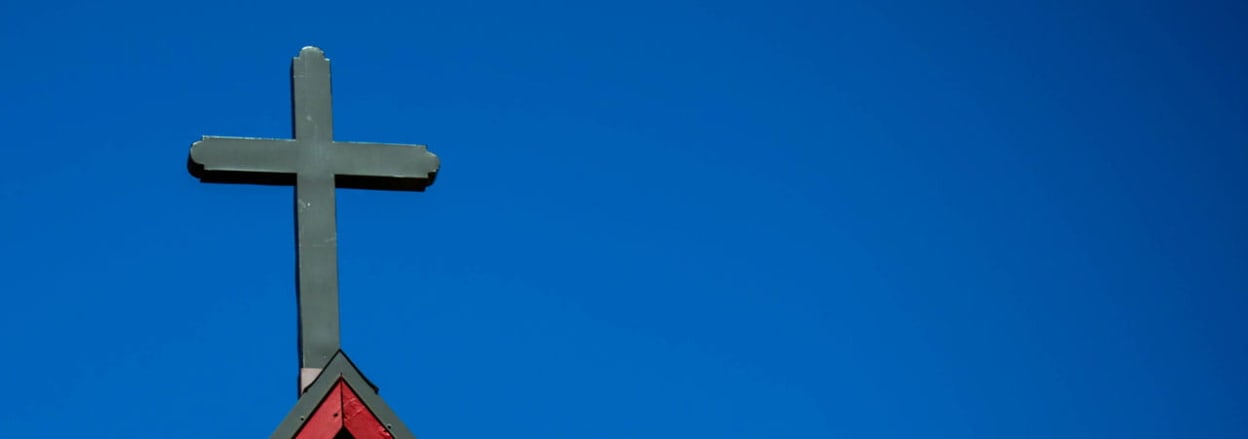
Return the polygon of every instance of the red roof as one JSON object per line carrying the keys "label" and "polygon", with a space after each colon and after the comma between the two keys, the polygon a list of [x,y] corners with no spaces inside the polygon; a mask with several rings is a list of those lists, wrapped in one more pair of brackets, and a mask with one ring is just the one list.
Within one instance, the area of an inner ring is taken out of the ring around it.
{"label": "red roof", "polygon": [[394,439],[377,417],[370,411],[344,379],[340,378],[296,434],[295,439]]}

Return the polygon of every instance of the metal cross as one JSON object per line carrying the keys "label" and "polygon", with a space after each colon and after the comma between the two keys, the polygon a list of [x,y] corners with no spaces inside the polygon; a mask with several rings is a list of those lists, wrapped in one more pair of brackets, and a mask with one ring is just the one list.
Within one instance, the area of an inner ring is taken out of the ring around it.
{"label": "metal cross", "polygon": [[293,185],[295,189],[295,220],[297,232],[297,289],[301,394],[340,348],[335,195],[335,187],[420,191],[432,183],[439,168],[439,159],[422,145],[336,142],[332,135],[330,64],[321,49],[308,46],[291,62],[294,140],[207,136],[191,145],[188,166],[191,174],[205,182]]}

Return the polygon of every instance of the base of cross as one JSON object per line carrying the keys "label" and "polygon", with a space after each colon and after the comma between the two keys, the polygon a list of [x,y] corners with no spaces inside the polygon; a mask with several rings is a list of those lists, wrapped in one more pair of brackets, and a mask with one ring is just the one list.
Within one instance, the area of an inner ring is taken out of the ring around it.
{"label": "base of cross", "polygon": [[311,383],[291,411],[269,438],[273,439],[416,439],[413,435],[379,396],[377,387],[367,380],[345,354],[340,350],[332,358],[328,364]]}

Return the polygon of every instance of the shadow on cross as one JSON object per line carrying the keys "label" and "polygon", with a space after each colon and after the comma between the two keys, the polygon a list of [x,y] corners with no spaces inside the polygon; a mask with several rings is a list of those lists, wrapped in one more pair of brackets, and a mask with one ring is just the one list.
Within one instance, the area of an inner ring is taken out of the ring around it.
{"label": "shadow on cross", "polygon": [[[202,182],[213,183],[235,183],[280,186],[294,186],[296,181],[296,173],[281,173],[246,171],[211,171],[205,170],[204,165],[194,162],[189,156],[186,165],[189,173]],[[335,184],[336,188],[385,190],[423,192],[435,182],[438,172],[427,173],[428,178],[412,178],[375,176],[335,175]]]}

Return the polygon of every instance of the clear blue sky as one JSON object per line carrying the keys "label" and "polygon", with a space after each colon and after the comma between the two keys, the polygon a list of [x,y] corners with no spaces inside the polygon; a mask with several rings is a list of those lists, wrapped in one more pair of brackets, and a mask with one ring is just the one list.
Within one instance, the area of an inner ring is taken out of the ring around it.
{"label": "clear blue sky", "polygon": [[187,148],[202,135],[289,137],[288,67],[302,45],[320,45],[334,62],[336,137],[341,140],[428,144],[444,161],[437,184],[425,193],[338,191],[344,348],[421,438],[833,438],[1248,438],[1248,208],[1248,4],[1241,2],[701,2],[206,2],[31,2],[0,5],[0,117],[4,170],[0,175],[0,353],[0,437],[266,437],[294,404],[296,375],[291,189],[278,187],[200,184],[185,171]]}

